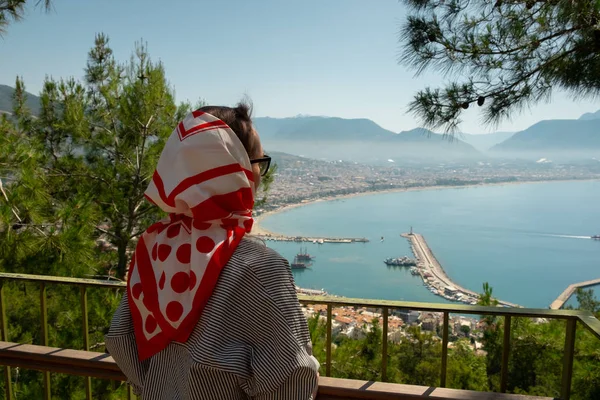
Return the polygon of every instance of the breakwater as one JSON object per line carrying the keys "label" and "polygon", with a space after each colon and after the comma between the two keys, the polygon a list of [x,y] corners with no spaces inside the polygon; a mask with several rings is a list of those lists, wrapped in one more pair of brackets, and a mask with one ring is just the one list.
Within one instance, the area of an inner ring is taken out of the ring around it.
{"label": "breakwater", "polygon": [[556,310],[561,309],[564,305],[575,292],[577,289],[582,288],[599,285],[600,283],[600,279],[594,279],[596,280],[591,280],[573,284],[570,285],[551,303],[550,308]]}
{"label": "breakwater", "polygon": [[329,243],[366,243],[370,241],[366,238],[351,238],[329,237],[316,237],[294,236],[277,235],[269,234],[256,234],[255,236],[267,241],[299,242],[306,242],[318,244]]}
{"label": "breakwater", "polygon": [[[401,236],[408,239],[411,245],[412,252],[417,260],[417,265],[416,269],[418,273],[422,278],[425,285],[433,293],[452,301],[457,301],[472,305],[476,304],[479,298],[479,294],[456,284],[447,275],[429,247],[422,235],[413,232],[401,234]],[[510,307],[520,307],[519,305],[499,300],[499,306]]]}

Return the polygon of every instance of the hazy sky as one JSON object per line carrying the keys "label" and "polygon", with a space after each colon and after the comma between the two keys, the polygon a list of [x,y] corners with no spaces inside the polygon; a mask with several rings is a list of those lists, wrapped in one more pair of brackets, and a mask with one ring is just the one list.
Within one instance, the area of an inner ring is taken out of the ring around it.
{"label": "hazy sky", "polygon": [[[416,91],[428,85],[442,84],[444,78],[432,73],[415,77],[414,72],[397,63],[399,48],[397,32],[406,15],[403,5],[396,0],[225,0],[221,1],[189,0],[55,0],[53,12],[46,14],[31,8],[24,21],[10,26],[8,34],[0,40],[0,83],[13,86],[16,75],[23,75],[28,91],[38,94],[45,76],[82,78],[89,49],[97,32],[108,34],[118,60],[128,60],[136,42],[143,38],[148,44],[152,59],[163,61],[169,81],[175,89],[178,100],[205,98],[209,103],[231,105],[247,93],[255,103],[255,116],[285,117],[300,114],[337,116],[347,118],[368,117],[385,128],[398,132],[414,128],[418,122],[405,109]],[[600,109],[600,101],[574,101],[557,91],[549,104],[540,105],[502,124],[497,130],[513,131],[523,129],[540,120],[551,118],[577,118],[583,113]],[[462,130],[471,133],[485,133],[493,129],[481,125],[476,106],[465,114]]]}

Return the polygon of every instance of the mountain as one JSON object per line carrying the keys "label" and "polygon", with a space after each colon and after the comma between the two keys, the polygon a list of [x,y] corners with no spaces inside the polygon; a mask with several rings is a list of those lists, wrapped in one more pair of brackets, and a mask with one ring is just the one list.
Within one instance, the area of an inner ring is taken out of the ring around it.
{"label": "mountain", "polygon": [[538,157],[547,157],[553,154],[562,156],[573,155],[587,157],[592,154],[600,154],[600,119],[586,119],[575,120],[546,120],[537,123],[523,131],[517,133],[505,141],[493,147],[492,151],[498,153],[512,153],[516,155],[520,154]]}
{"label": "mountain", "polygon": [[367,140],[367,141],[394,137],[395,133],[381,127],[374,122],[368,119],[346,119],[334,117],[324,117],[300,116],[289,118],[254,118],[253,121],[256,128],[263,139],[289,140]]}
{"label": "mountain", "polygon": [[579,119],[580,120],[593,120],[600,119],[600,110],[597,111],[593,113],[587,113],[582,115]]}
{"label": "mountain", "polygon": [[396,133],[385,129],[369,119],[347,119],[332,117],[259,118],[254,118],[254,124],[267,151],[274,150],[316,159],[329,160],[340,160],[367,163],[386,164],[391,162],[400,163],[419,163],[425,160],[429,163],[468,158],[478,158],[482,155],[470,145],[456,138],[453,140],[422,128]]}
{"label": "mountain", "polygon": [[509,138],[514,135],[514,132],[494,132],[496,133],[482,134],[471,134],[463,133],[457,134],[457,137],[463,141],[469,144],[479,151],[485,152],[489,150],[494,146],[498,144],[503,142]]}
{"label": "mountain", "polygon": [[[9,86],[0,84],[0,113],[12,113],[13,106],[12,104],[13,100],[14,88]],[[40,104],[40,98],[30,93],[26,92],[27,94],[27,98],[26,103],[27,105],[34,115],[39,115],[41,107]]]}

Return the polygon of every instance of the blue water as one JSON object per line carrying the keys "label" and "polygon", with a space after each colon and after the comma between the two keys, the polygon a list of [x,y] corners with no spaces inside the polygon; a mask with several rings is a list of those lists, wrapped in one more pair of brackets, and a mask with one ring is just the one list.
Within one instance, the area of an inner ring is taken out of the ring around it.
{"label": "blue water", "polygon": [[[483,282],[489,282],[498,298],[525,306],[546,308],[571,283],[600,278],[600,242],[585,237],[600,233],[600,181],[585,181],[479,187],[379,194],[310,204],[266,217],[260,224],[270,231],[292,235],[320,236],[366,237],[372,241],[365,244],[307,244],[309,253],[316,255],[316,263],[307,271],[294,271],[295,283],[302,287],[324,289],[331,293],[349,297],[432,302],[444,302],[442,298],[432,294],[424,287],[420,278],[412,276],[406,268],[390,268],[383,264],[384,258],[411,255],[408,242],[398,235],[414,227],[415,232],[423,234],[430,247],[450,277],[464,287],[480,292]],[[269,245],[291,261],[300,248],[300,244],[268,241]]]}

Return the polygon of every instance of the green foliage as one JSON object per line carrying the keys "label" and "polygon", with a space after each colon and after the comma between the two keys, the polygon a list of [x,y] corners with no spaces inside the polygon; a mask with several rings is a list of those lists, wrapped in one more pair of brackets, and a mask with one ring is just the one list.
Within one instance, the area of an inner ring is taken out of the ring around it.
{"label": "green foliage", "polygon": [[600,301],[595,298],[593,289],[585,290],[581,288],[577,288],[575,295],[576,294],[577,301],[579,305],[578,309],[589,311],[596,314],[600,314]]}
{"label": "green foliage", "polygon": [[[146,202],[143,195],[164,144],[182,111],[175,106],[172,90],[167,83],[162,65],[150,60],[145,46],[138,45],[130,62],[121,65],[115,61],[106,36],[98,35],[88,57],[85,85],[72,79],[56,81],[47,77],[41,95],[41,111],[38,119],[32,119],[25,105],[24,83],[17,79],[14,101],[15,128],[5,121],[0,156],[0,173],[10,179],[10,184],[5,186],[5,202],[0,203],[0,223],[20,229],[6,229],[1,233],[0,258],[4,270],[74,276],[89,274],[105,275],[114,271],[117,278],[124,279],[129,255],[143,229],[161,216],[159,209]],[[102,239],[116,251],[103,253],[96,243]]]}
{"label": "green foliage", "polygon": [[277,175],[278,165],[274,163],[272,163],[266,175],[261,179],[261,183],[259,189],[259,193],[263,196],[258,198],[259,194],[257,192],[257,198],[255,202],[254,209],[259,208],[265,205],[267,201],[267,195],[272,183],[273,183],[275,176]]}
{"label": "green foliage", "polygon": [[426,126],[434,128],[444,127],[449,133],[459,125],[462,111],[474,103],[482,107],[483,118],[488,123],[495,123],[530,105],[549,99],[553,88],[562,88],[577,97],[594,97],[600,93],[600,5],[597,0],[560,0],[546,1],[538,0],[484,1],[474,2],[467,0],[403,0],[413,11],[402,28],[400,38],[404,50],[400,62],[414,68],[419,73],[431,69],[458,78],[443,88],[427,88],[417,93],[410,107]]}
{"label": "green foliage", "polygon": [[[407,336],[399,342],[388,341],[388,355],[387,382],[434,386],[439,386],[441,363],[441,340],[434,334],[422,331],[418,326],[411,326],[406,329]],[[340,335],[333,337],[332,364],[332,376],[340,378],[366,380],[381,380],[382,329],[379,322],[376,318],[371,324],[362,327],[364,338],[354,339]],[[485,359],[475,354],[466,341],[459,341],[449,352],[448,375],[448,387],[473,390],[486,390]],[[326,325],[318,314],[308,320],[315,357],[321,362],[321,374],[325,374],[326,356]]]}
{"label": "green foliage", "polygon": [[[114,58],[106,36],[98,35],[88,58],[85,81],[46,79],[40,97],[41,111],[35,119],[28,108],[24,82],[17,78],[13,95],[13,116],[0,119],[0,267],[1,271],[76,277],[116,275],[120,280],[124,278],[129,255],[134,247],[137,236],[152,222],[161,217],[160,211],[145,201],[143,195],[165,141],[178,120],[187,111],[186,106],[176,106],[161,64],[150,61],[145,45],[138,45],[129,63],[120,64]],[[47,291],[48,345],[58,347],[83,348],[79,289],[51,284]],[[38,285],[13,284],[5,287],[9,325],[8,340],[21,343],[42,344],[40,300]],[[89,335],[91,350],[104,351],[103,340],[120,297],[115,291],[90,289],[88,295]],[[24,370],[13,377],[14,390],[21,398],[41,398],[41,374]],[[59,398],[83,398],[83,379],[53,373],[53,395]],[[114,390],[112,382],[94,381],[95,398],[110,398],[126,389]]]}
{"label": "green foliage", "polygon": [[[565,322],[557,320],[535,320],[527,318],[513,318],[511,326],[511,350],[509,359],[508,392],[559,398],[561,390],[561,381],[565,336]],[[504,318],[486,317],[480,320],[483,328],[468,332],[474,339],[458,339],[448,348],[447,387],[459,389],[482,391],[499,391],[504,327]],[[404,329],[405,335],[400,341],[388,341],[388,357],[387,378],[388,382],[432,386],[439,386],[441,366],[441,331],[436,334],[422,331],[419,326],[409,326]],[[341,334],[333,337],[332,362],[332,377],[366,380],[381,380],[382,331],[379,322],[375,319],[371,325],[362,327],[363,333],[360,339],[351,339]],[[572,400],[596,400],[600,391],[600,340],[581,327],[577,331],[572,387]],[[316,315],[309,320],[313,351],[322,366],[321,374],[325,373],[326,353],[326,326],[324,318]],[[497,305],[491,286],[486,283],[479,302],[483,305]],[[591,291],[578,291],[577,296],[582,308],[591,305],[597,307]],[[483,343],[483,352],[475,352],[472,345],[477,337]]]}

